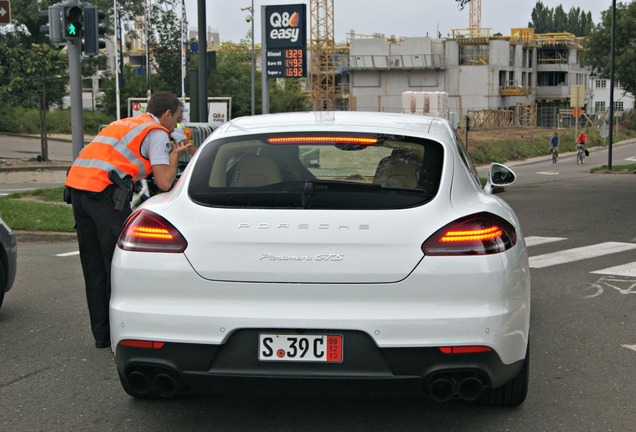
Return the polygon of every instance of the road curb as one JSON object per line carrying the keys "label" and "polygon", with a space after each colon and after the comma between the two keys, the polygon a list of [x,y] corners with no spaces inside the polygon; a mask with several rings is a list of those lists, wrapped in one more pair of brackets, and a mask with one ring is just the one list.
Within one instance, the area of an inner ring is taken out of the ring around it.
{"label": "road curb", "polygon": [[39,166],[35,165],[31,166],[20,166],[20,167],[2,166],[0,168],[0,172],[14,172],[47,171],[52,171],[67,170],[70,166],[70,162],[68,165],[54,166]]}
{"label": "road curb", "polygon": [[26,231],[13,231],[17,242],[64,242],[77,241],[77,236],[75,232],[70,233],[56,232],[48,232]]}

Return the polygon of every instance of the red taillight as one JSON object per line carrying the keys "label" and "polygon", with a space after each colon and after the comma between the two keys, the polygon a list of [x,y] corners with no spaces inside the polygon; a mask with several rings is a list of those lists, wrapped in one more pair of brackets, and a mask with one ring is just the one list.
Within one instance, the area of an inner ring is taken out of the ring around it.
{"label": "red taillight", "polygon": [[445,226],[424,242],[421,250],[427,255],[482,255],[499,253],[508,250],[516,244],[516,231],[512,225],[498,216],[486,212],[465,217]]}
{"label": "red taillight", "polygon": [[373,137],[355,136],[335,136],[329,135],[327,136],[294,136],[272,137],[267,139],[267,142],[271,144],[287,144],[291,143],[298,144],[340,144],[363,145],[376,145],[378,142],[378,138]]}
{"label": "red taillight", "polygon": [[492,351],[492,348],[485,346],[449,346],[445,347],[439,347],[440,351],[445,354],[463,354],[476,353],[487,352]]}
{"label": "red taillight", "polygon": [[161,348],[166,344],[163,342],[152,341],[142,340],[136,340],[129,339],[125,340],[119,341],[119,345],[134,347],[138,348],[157,349]]}
{"label": "red taillight", "polygon": [[181,253],[187,248],[187,242],[175,227],[162,217],[148,210],[140,210],[130,216],[118,240],[118,247],[124,250],[131,251],[150,252],[173,253]]}

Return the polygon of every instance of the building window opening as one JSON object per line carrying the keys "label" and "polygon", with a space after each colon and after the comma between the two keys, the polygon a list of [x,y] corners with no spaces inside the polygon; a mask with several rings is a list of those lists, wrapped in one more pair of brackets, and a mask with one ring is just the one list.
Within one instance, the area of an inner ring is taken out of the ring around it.
{"label": "building window opening", "polygon": [[486,45],[461,45],[459,51],[459,65],[488,65],[489,51],[489,47]]}
{"label": "building window opening", "polygon": [[550,87],[568,85],[566,80],[567,76],[566,72],[539,72],[537,75],[537,86],[543,86]]}

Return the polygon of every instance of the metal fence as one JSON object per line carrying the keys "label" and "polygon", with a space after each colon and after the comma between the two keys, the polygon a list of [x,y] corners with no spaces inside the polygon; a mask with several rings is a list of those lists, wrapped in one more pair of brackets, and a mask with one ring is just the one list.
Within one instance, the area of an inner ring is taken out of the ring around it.
{"label": "metal fence", "polygon": [[[196,148],[199,148],[205,140],[218,126],[217,124],[208,123],[200,122],[191,122],[184,126],[191,130],[192,134],[191,139]],[[181,156],[180,161],[186,162],[190,160],[191,156],[188,152]]]}

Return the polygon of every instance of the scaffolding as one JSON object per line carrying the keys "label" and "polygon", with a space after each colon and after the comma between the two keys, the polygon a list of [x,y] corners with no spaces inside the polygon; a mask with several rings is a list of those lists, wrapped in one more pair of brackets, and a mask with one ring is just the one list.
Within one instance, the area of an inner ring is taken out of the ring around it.
{"label": "scaffolding", "polygon": [[335,109],[336,89],[335,69],[334,60],[336,52],[334,37],[334,0],[310,0],[311,16],[311,60],[310,93],[314,111],[326,111]]}
{"label": "scaffolding", "polygon": [[478,35],[481,28],[481,0],[471,0],[469,4],[469,29],[471,30],[470,35],[471,37],[475,37]]}

